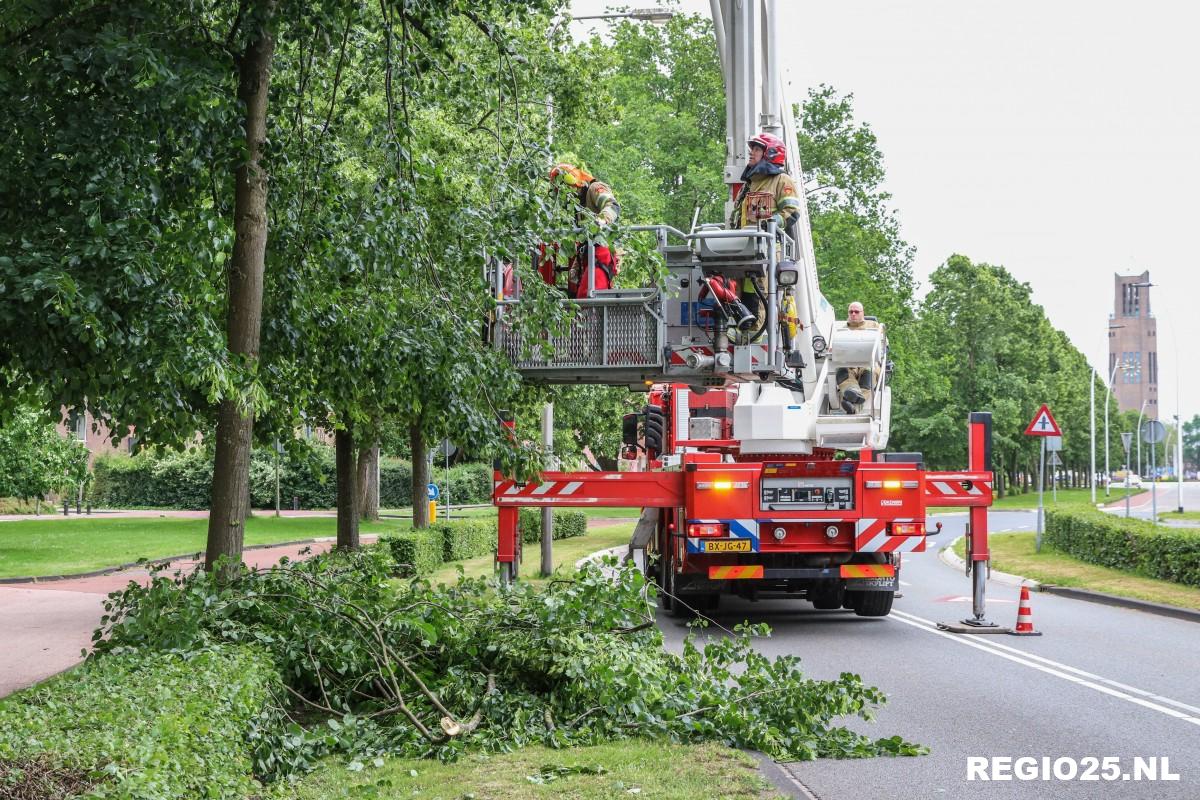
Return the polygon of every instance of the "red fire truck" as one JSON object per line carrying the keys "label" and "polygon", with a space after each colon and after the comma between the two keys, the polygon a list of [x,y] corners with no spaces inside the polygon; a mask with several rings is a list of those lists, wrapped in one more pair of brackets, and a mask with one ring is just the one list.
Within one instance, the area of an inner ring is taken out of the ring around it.
{"label": "red fire truck", "polygon": [[829,448],[801,457],[791,454],[743,454],[732,434],[738,389],[710,389],[701,394],[685,384],[655,386],[639,422],[640,437],[627,419],[626,446],[639,448],[645,471],[544,473],[541,481],[522,484],[497,475],[493,500],[500,510],[499,563],[506,573],[515,577],[521,554],[515,512],[519,506],[558,507],[642,506],[645,510],[631,549],[659,586],[663,608],[678,614],[715,607],[722,593],[746,597],[788,596],[808,600],[818,609],[848,608],[861,616],[884,616],[891,610],[903,553],[926,550],[926,505],[971,508],[975,544],[986,546],[986,508],[992,500],[989,460],[990,414],[972,414],[969,423],[971,472],[925,471],[919,454],[859,450],[854,458]]}
{"label": "red fire truck", "polygon": [[[493,498],[499,510],[498,567],[505,578],[516,579],[520,562],[517,508],[635,506],[645,509],[629,548],[635,560],[654,575],[670,611],[714,605],[723,593],[752,597],[779,592],[829,609],[846,608],[866,617],[890,613],[902,554],[926,549],[926,505],[969,507],[969,571],[974,577],[974,620],[963,622],[984,626],[983,590],[988,557],[986,508],[991,502],[990,413],[970,414],[968,468],[965,472],[927,472],[919,454],[888,452],[892,392],[886,325],[872,318],[843,322],[820,291],[807,208],[801,203],[798,220],[784,231],[774,218],[741,229],[708,223],[684,232],[667,225],[625,226],[621,235],[653,234],[662,263],[661,277],[652,287],[587,289],[584,297],[562,301],[573,318],[566,331],[529,330],[518,313],[523,288],[498,259],[491,261],[487,275],[497,306],[487,334],[527,380],[539,383],[620,385],[648,394],[643,413],[625,420],[625,455],[636,455],[636,469],[608,472],[548,472],[525,484],[497,473]],[[787,170],[803,198],[804,186],[791,111],[778,78],[781,28],[776,0],[714,1],[714,28],[726,88],[727,150],[724,175],[731,194],[724,218],[729,219],[751,140],[761,130],[785,142]],[[721,301],[712,287],[718,278],[725,286],[752,287],[760,313],[746,330],[747,310]]]}

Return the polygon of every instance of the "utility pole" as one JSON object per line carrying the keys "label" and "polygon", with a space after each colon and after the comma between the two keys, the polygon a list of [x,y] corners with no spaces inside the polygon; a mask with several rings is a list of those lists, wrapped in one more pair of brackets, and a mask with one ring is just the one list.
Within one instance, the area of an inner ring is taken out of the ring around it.
{"label": "utility pole", "polygon": [[1095,413],[1095,384],[1098,376],[1095,368],[1093,368],[1093,375],[1090,388],[1090,463],[1089,482],[1091,489],[1091,504],[1096,505],[1096,489],[1095,485],[1096,467],[1096,436]]}

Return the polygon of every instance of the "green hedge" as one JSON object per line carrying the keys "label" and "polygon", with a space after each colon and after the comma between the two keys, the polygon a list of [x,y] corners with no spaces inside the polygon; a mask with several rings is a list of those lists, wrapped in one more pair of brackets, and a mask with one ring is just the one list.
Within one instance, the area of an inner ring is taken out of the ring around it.
{"label": "green hedge", "polygon": [[[557,540],[576,537],[585,535],[587,531],[587,516],[583,512],[569,509],[554,509],[554,523],[553,538]],[[523,543],[535,543],[540,541],[541,535],[541,510],[533,508],[521,508],[519,515],[519,528]]]}
{"label": "green hedge", "polygon": [[[407,531],[387,536],[384,540],[401,571],[407,577],[430,574],[444,563],[469,559],[496,552],[497,530],[495,518],[454,520],[436,523],[424,531]],[[585,535],[587,530],[587,516],[582,512],[563,509],[555,509],[554,539],[562,539]],[[540,509],[521,509],[519,516],[519,529],[523,542],[531,544],[540,541]]]}
{"label": "green hedge", "polygon": [[[184,451],[158,453],[147,450],[135,456],[107,455],[97,458],[93,468],[94,480],[89,491],[90,502],[99,507],[116,508],[157,507],[192,509],[208,509],[213,467],[213,454],[203,447]],[[284,508],[292,508],[294,497],[302,509],[333,508],[336,504],[336,476],[333,448],[317,444],[306,456],[294,458],[284,455],[279,466],[281,503]],[[489,503],[492,486],[492,470],[487,464],[461,464],[447,470],[435,469],[432,476],[454,504]],[[408,461],[385,458],[380,469],[382,506],[386,508],[408,507],[412,504],[411,486],[412,470]],[[250,472],[251,503],[256,508],[273,508],[275,501],[275,456],[272,450],[260,448],[253,451]]]}
{"label": "green hedge", "polygon": [[442,537],[430,530],[400,532],[383,538],[383,542],[387,544],[402,576],[409,577],[430,574],[444,562]]}
{"label": "green hedge", "polygon": [[433,534],[441,537],[443,561],[459,561],[495,552],[497,541],[497,529],[495,519],[466,519],[438,523],[430,528]]}
{"label": "green hedge", "polygon": [[[99,783],[87,796],[109,798],[242,798],[258,794],[260,788],[252,776],[252,749],[246,738],[254,722],[264,714],[277,674],[264,655],[245,648],[222,647],[186,658],[176,654],[133,652],[102,657],[38,686],[0,700],[0,795],[16,781],[30,789],[38,769],[21,770],[32,764],[73,771],[81,778],[90,772]],[[42,786],[43,795],[26,795],[17,790],[13,796],[63,796]]]}
{"label": "green hedge", "polygon": [[1126,518],[1089,509],[1065,511],[1050,511],[1047,515],[1045,542],[1056,549],[1090,563],[1138,573],[1146,576],[1200,587],[1200,529],[1165,528],[1140,519]]}

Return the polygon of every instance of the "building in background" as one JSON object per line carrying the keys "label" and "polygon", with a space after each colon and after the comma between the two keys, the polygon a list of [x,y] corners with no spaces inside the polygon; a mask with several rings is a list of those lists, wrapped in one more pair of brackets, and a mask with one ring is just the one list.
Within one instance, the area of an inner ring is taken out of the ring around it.
{"label": "building in background", "polygon": [[137,438],[130,427],[128,434],[114,444],[111,438],[111,430],[104,420],[95,418],[89,411],[70,408],[64,406],[61,410],[61,420],[57,427],[60,434],[74,438],[84,443],[89,452],[89,468],[97,455],[116,453],[133,453],[137,445]]}
{"label": "building in background", "polygon": [[1114,275],[1114,312],[1110,315],[1108,336],[1110,375],[1119,363],[1122,367],[1115,375],[1114,392],[1121,410],[1138,412],[1144,408],[1145,417],[1155,419],[1159,417],[1158,398],[1158,371],[1156,321],[1151,312],[1149,271],[1131,276]]}

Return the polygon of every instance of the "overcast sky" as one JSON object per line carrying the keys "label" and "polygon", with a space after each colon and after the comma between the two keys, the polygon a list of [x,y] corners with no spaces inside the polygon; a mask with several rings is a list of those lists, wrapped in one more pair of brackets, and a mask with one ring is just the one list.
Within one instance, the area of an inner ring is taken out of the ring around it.
{"label": "overcast sky", "polygon": [[[823,83],[854,94],[856,115],[876,131],[905,238],[917,248],[915,272],[921,282],[953,252],[1000,265],[1032,286],[1034,299],[1100,370],[1107,371],[1107,315],[1113,311],[1113,275],[1151,271],[1151,307],[1158,321],[1160,410],[1165,419],[1176,413],[1177,345],[1184,419],[1200,411],[1200,276],[1200,49],[1200,4],[1154,0],[1123,4],[1077,0],[986,2],[966,0],[844,0],[834,3],[778,0],[784,14],[785,78],[791,98],[801,100],[808,87]],[[600,0],[573,0],[575,15],[600,13],[613,4]],[[681,8],[708,14],[708,0],[683,0]],[[597,22],[576,22],[571,30],[580,37]],[[652,0],[635,0],[631,7],[653,6]]]}

